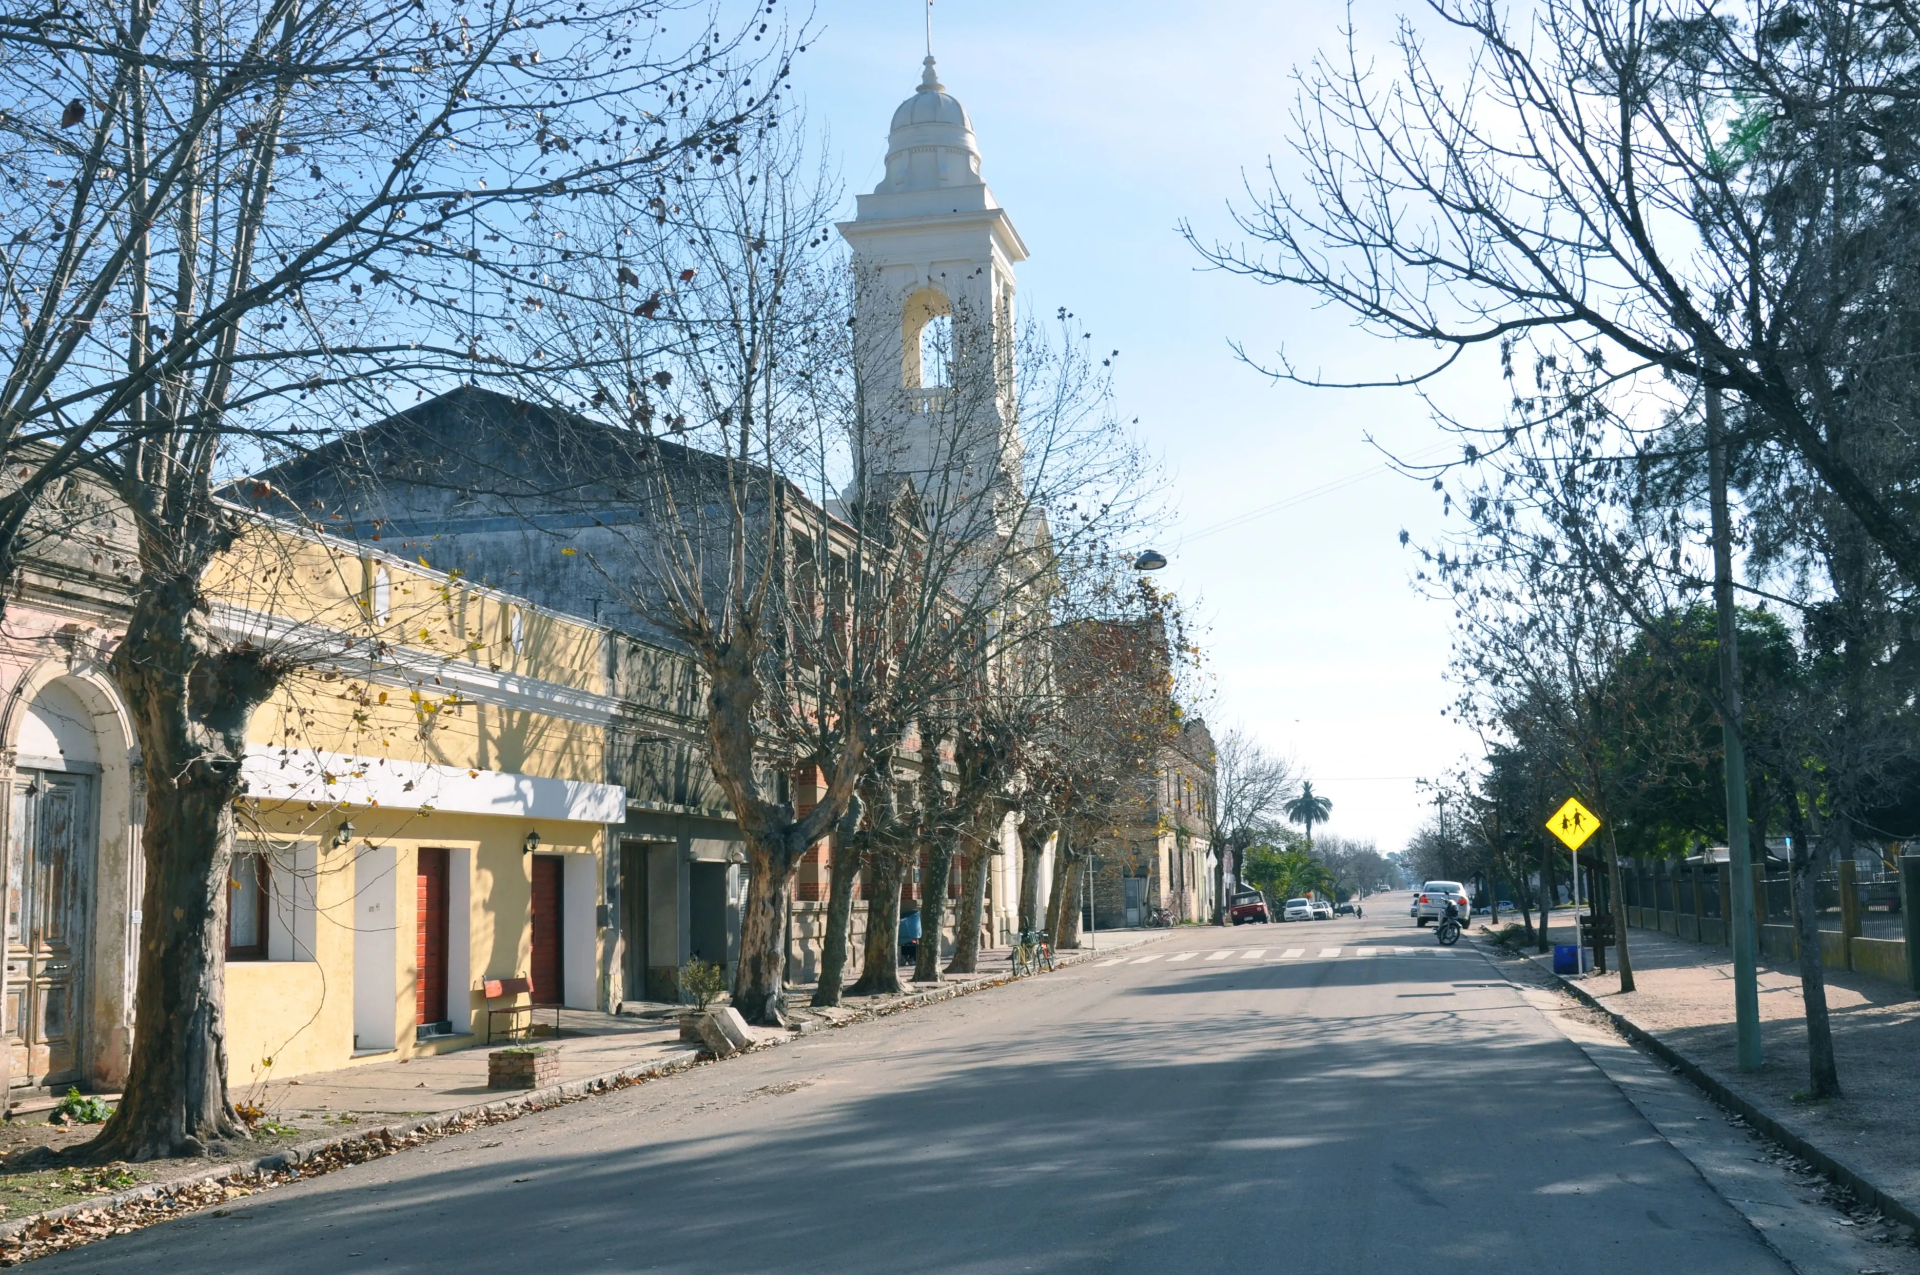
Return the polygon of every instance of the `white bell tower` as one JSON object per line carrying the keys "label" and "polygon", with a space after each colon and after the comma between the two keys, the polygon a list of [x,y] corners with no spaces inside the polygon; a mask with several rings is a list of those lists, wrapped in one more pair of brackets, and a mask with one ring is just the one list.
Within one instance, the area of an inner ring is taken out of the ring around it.
{"label": "white bell tower", "polygon": [[922,489],[955,471],[956,459],[981,477],[1018,467],[1017,423],[1014,419],[1012,347],[1016,284],[1013,267],[1028,256],[1021,238],[980,175],[980,151],[962,103],[945,91],[929,54],[918,90],[897,109],[892,119],[884,178],[871,194],[858,195],[856,217],[837,226],[851,247],[856,290],[856,330],[871,437],[887,447],[891,459],[870,461],[871,466],[914,478]]}

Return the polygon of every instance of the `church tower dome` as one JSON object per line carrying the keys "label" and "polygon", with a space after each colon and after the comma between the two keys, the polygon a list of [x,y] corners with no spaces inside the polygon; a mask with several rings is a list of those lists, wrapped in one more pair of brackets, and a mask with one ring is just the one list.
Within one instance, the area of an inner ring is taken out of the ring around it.
{"label": "church tower dome", "polygon": [[962,104],[947,92],[939,80],[934,57],[925,58],[922,79],[917,91],[895,111],[890,128],[885,176],[874,193],[937,189],[957,185],[981,185],[980,155],[969,117]]}

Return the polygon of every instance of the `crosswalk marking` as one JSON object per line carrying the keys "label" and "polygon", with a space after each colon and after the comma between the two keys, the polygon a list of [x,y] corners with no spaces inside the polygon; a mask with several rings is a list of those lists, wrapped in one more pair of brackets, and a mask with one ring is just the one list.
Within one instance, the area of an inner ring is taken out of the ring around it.
{"label": "crosswalk marking", "polygon": [[[1156,953],[1138,956],[1118,956],[1095,963],[1102,968],[1127,963],[1138,965],[1165,960],[1169,965],[1202,960],[1209,962],[1228,960],[1236,956],[1245,961],[1292,961],[1307,957],[1308,949],[1299,946],[1282,950],[1263,948],[1214,950],[1209,952],[1193,951],[1172,954]],[[1325,947],[1318,949],[1316,959],[1362,958],[1391,956],[1455,958],[1463,955],[1460,949],[1379,945],[1375,946]]]}

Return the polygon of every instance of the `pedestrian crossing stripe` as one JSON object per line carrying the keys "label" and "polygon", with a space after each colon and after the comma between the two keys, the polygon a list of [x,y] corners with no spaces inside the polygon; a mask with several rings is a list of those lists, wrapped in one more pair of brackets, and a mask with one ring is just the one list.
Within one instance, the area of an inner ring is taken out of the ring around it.
{"label": "pedestrian crossing stripe", "polygon": [[[1384,956],[1431,958],[1455,958],[1464,954],[1460,950],[1434,947],[1379,946],[1329,947],[1319,949],[1317,959],[1362,958]],[[1297,947],[1280,950],[1262,948],[1214,950],[1203,955],[1206,962],[1228,960],[1237,954],[1243,960],[1293,961],[1305,957],[1307,949]],[[1135,957],[1119,956],[1097,962],[1097,967],[1103,968],[1126,963],[1138,965],[1164,960],[1170,964],[1191,961],[1202,957],[1200,950],[1174,954],[1156,953]]]}

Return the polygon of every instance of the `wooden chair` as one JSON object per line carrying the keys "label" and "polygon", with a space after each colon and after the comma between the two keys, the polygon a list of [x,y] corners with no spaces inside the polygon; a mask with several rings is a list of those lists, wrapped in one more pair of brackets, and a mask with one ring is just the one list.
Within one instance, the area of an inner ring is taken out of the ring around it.
{"label": "wooden chair", "polygon": [[[507,1016],[511,1023],[505,1031],[510,1039],[514,1033],[529,1033],[533,1025],[533,1011],[543,1007],[531,1003],[494,1006],[494,1000],[532,994],[532,981],[527,976],[508,979],[490,979],[483,982],[483,992],[488,1003],[487,1016],[487,1042],[489,1046],[494,1036],[494,1024],[497,1017]],[[554,1037],[560,1037],[560,1004],[550,1006],[554,1011]],[[514,1022],[521,1014],[527,1016],[524,1026]]]}

